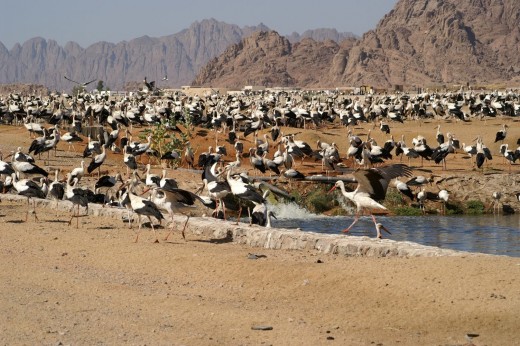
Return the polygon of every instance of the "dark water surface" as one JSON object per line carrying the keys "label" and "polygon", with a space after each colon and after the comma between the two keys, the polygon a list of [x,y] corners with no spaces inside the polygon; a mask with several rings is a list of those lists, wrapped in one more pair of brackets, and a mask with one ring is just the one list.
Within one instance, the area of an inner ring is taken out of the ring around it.
{"label": "dark water surface", "polygon": [[[446,216],[380,216],[375,219],[389,229],[392,234],[383,233],[383,237],[398,241],[410,241],[425,245],[471,252],[520,257],[520,214],[512,215]],[[331,217],[315,215],[293,205],[282,205],[270,208],[278,216],[278,220],[272,220],[273,227],[290,228],[299,228],[305,231],[332,234],[339,234],[353,222],[354,216]],[[350,235],[375,237],[376,232],[371,216],[362,216],[350,232]]]}

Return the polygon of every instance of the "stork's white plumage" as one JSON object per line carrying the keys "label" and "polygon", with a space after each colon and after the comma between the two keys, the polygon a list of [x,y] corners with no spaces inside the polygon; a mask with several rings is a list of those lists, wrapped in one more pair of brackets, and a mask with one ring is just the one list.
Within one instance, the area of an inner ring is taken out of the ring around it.
{"label": "stork's white plumage", "polygon": [[69,147],[69,151],[70,149],[71,146],[74,151],[76,151],[76,150],[73,143],[76,142],[81,142],[84,140],[75,132],[67,132],[61,136],[61,140],[62,140],[68,143]]}
{"label": "stork's white plumage", "polygon": [[[13,187],[15,188],[19,195],[27,197],[27,201],[28,209],[27,209],[25,221],[27,221],[29,212],[29,202],[31,198],[45,198],[45,194],[40,186],[33,181],[28,179],[19,180],[14,172],[11,175]],[[38,220],[36,213],[36,208],[34,203],[34,208],[33,212],[36,220]]]}
{"label": "stork's white plumage", "polygon": [[151,188],[154,187],[159,187],[160,182],[161,178],[159,175],[151,173],[151,165],[149,164],[147,164],[146,169],[145,181],[145,185]]}
{"label": "stork's white plumage", "polygon": [[80,167],[77,167],[72,170],[70,174],[71,175],[71,179],[77,178],[79,183],[84,174],[84,165],[85,163],[83,159],[80,164]]}
{"label": "stork's white plumage", "polygon": [[411,190],[407,184],[406,183],[401,181],[397,178],[395,181],[395,186],[398,191],[403,195],[406,196],[411,199],[412,202],[414,200],[414,196]]}
{"label": "stork's white plumage", "polygon": [[102,152],[94,157],[87,168],[87,171],[90,175],[94,170],[98,169],[98,179],[100,176],[100,168],[103,163],[104,163],[106,156],[106,145],[102,145]]}
{"label": "stork's white plumage", "polygon": [[59,170],[55,170],[55,178],[53,182],[49,185],[49,190],[47,194],[47,196],[56,201],[56,212],[57,212],[56,216],[58,216],[58,201],[62,200],[64,196],[65,191],[65,187],[63,183],[58,180],[58,178]]}
{"label": "stork's white plumage", "polygon": [[166,169],[163,169],[162,172],[159,183],[159,187],[164,190],[170,190],[178,188],[178,184],[176,180],[172,178],[167,178],[167,176]]}
{"label": "stork's white plumage", "polygon": [[165,240],[167,240],[169,236],[173,231],[174,227],[174,212],[185,214],[188,217],[181,232],[183,239],[185,239],[185,229],[190,216],[185,213],[188,208],[193,208],[196,201],[198,200],[204,203],[200,197],[189,191],[176,188],[172,188],[168,190],[159,189],[155,188],[152,193],[151,198],[152,200],[159,208],[167,211],[171,218],[171,224],[170,226],[171,230],[166,237]]}
{"label": "stork's white plumage", "polygon": [[495,143],[499,141],[503,142],[507,135],[508,124],[503,124],[502,127],[502,129],[497,132],[496,135],[495,139]]}
{"label": "stork's white plumage", "polygon": [[15,171],[11,165],[11,164],[8,163],[3,161],[0,158],[0,174],[9,176],[13,173],[15,172]]}
{"label": "stork's white plumage", "polygon": [[132,209],[138,216],[138,224],[139,222],[138,231],[135,240],[136,243],[138,240],[141,228],[141,216],[145,216],[149,219],[152,230],[155,236],[155,242],[158,242],[156,231],[152,221],[151,216],[155,217],[160,222],[164,218],[160,211],[155,203],[151,201],[136,195],[129,191],[128,196],[130,201],[130,205]]}
{"label": "stork's white plumage", "polygon": [[138,156],[139,156],[146,152],[151,146],[151,141],[152,137],[153,136],[149,135],[147,137],[147,142],[145,143],[139,143],[135,145],[132,149],[132,154],[137,157]]}
{"label": "stork's white plumage", "polygon": [[38,166],[33,162],[29,161],[20,161],[16,160],[16,156],[14,156],[12,161],[11,164],[12,167],[15,171],[24,175],[42,175],[46,177],[48,176],[48,172]]}
{"label": "stork's white plumage", "polygon": [[[227,181],[230,187],[231,193],[239,199],[239,201],[245,200],[257,203],[263,203],[264,200],[254,187],[244,182],[240,177],[232,177],[232,169],[228,169],[227,174]],[[239,222],[242,209],[242,204],[240,202],[239,213],[238,211],[237,225]]]}
{"label": "stork's white plumage", "polygon": [[[76,228],[80,227],[79,226],[79,207],[81,206],[86,208],[86,214],[88,214],[88,200],[87,191],[78,187],[79,178],[75,177],[73,178],[70,172],[67,176],[67,182],[65,188],[65,198],[73,203],[72,215],[68,223],[70,227],[72,221],[75,216],[77,221],[76,224]],[[74,210],[74,205],[78,206],[77,207],[77,214]]]}
{"label": "stork's white plumage", "polygon": [[438,199],[440,200],[442,204],[442,208],[441,213],[442,214],[444,215],[446,212],[446,205],[449,199],[449,193],[448,191],[443,189],[444,190],[439,191],[438,195]]}
{"label": "stork's white plumage", "polygon": [[353,175],[357,182],[357,188],[352,192],[346,192],[343,180],[338,180],[330,191],[339,187],[344,197],[356,204],[357,210],[353,223],[342,232],[347,233],[358,222],[359,216],[363,209],[368,209],[376,226],[377,223],[370,209],[387,209],[378,202],[384,200],[388,186],[391,180],[400,176],[411,176],[412,170],[407,166],[403,164],[395,164],[379,168],[373,168],[366,170],[356,170]]}
{"label": "stork's white plumage", "polygon": [[124,156],[123,161],[127,168],[127,176],[129,172],[129,169],[133,169],[131,170],[134,171],[137,169],[137,163],[133,154],[128,151],[128,146],[125,146],[123,150],[124,154]]}

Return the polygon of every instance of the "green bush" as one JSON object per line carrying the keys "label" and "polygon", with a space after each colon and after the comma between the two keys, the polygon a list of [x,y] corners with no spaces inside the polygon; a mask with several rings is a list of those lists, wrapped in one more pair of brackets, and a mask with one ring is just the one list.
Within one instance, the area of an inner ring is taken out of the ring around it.
{"label": "green bush", "polygon": [[388,189],[387,192],[385,199],[385,205],[389,208],[398,207],[403,206],[405,202],[401,193],[396,189]]}
{"label": "green bush", "polygon": [[466,203],[466,213],[472,215],[477,215],[484,214],[485,212],[485,208],[484,204],[480,201],[476,200],[471,200]]}
{"label": "green bush", "polygon": [[312,212],[317,213],[322,213],[331,210],[334,206],[334,200],[320,185],[316,189],[312,190],[308,193],[306,198],[304,207]]}
{"label": "green bush", "polygon": [[446,203],[446,215],[455,215],[464,214],[464,210],[461,204],[458,202],[456,203],[452,202],[450,203]]}

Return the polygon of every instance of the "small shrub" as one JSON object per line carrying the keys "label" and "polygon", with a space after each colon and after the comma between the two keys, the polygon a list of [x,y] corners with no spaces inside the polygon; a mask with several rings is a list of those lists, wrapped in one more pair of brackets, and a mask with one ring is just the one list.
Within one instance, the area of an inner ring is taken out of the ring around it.
{"label": "small shrub", "polygon": [[477,215],[484,214],[485,212],[485,208],[484,204],[480,201],[476,200],[471,200],[466,203],[466,213],[472,215]]}
{"label": "small shrub", "polygon": [[385,205],[390,208],[395,207],[402,206],[404,203],[403,197],[401,193],[395,189],[388,189],[387,192],[385,199]]}
{"label": "small shrub", "polygon": [[404,207],[398,207],[394,209],[393,208],[393,212],[397,215],[402,216],[420,216],[422,215],[422,211],[420,209],[412,207],[406,206],[402,206]]}
{"label": "small shrub", "polygon": [[322,213],[331,209],[334,207],[333,198],[329,195],[327,193],[323,188],[319,187],[309,192],[305,200],[305,207],[312,212],[317,213]]}
{"label": "small shrub", "polygon": [[446,215],[455,215],[464,214],[464,210],[462,206],[459,202],[455,203],[456,202],[452,202],[450,203],[446,203]]}
{"label": "small shrub", "polygon": [[303,197],[300,192],[301,191],[295,190],[294,190],[290,192],[290,196],[292,197],[294,202],[299,205],[302,206],[303,204]]}

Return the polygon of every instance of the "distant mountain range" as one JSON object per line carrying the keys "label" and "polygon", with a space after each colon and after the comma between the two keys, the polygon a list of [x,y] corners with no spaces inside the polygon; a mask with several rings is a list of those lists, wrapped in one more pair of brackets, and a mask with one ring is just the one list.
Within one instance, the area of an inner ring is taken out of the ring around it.
{"label": "distant mountain range", "polygon": [[[0,83],[29,83],[42,84],[52,89],[71,91],[73,84],[63,79],[64,74],[77,81],[85,81],[97,78],[113,90],[121,90],[128,86],[132,89],[147,76],[149,81],[156,80],[159,87],[175,87],[192,84],[204,86],[241,88],[245,85],[285,86],[294,87],[334,87],[367,85],[386,88],[402,85],[409,87],[436,87],[444,85],[520,85],[520,0],[399,0],[393,9],[381,19],[376,28],[359,38],[349,33],[339,33],[333,29],[317,29],[283,37],[262,24],[244,28],[211,19],[193,23],[189,28],[172,35],[156,38],[146,36],[118,43],[98,42],[84,49],[72,41],[62,47],[54,41],[34,38],[14,47],[9,51],[0,43]],[[166,74],[169,81],[161,81]]]}
{"label": "distant mountain range", "polygon": [[400,0],[391,12],[384,16],[374,30],[368,32],[359,40],[348,39],[338,43],[330,41],[316,42],[303,41],[293,44],[275,32],[267,34],[256,34],[227,49],[220,57],[214,59],[202,70],[194,81],[196,85],[235,87],[246,85],[268,85],[310,87],[326,87],[367,85],[386,88],[398,85],[423,87],[449,85],[501,84],[508,86],[520,86],[520,0]]}
{"label": "distant mountain range", "polygon": [[[97,42],[85,48],[74,42],[69,42],[62,47],[55,41],[36,37],[16,46],[9,50],[0,42],[0,83],[20,83],[43,84],[51,89],[71,91],[74,84],[64,79],[64,75],[81,83],[94,79],[103,80],[105,85],[112,90],[123,90],[127,84],[134,86],[146,76],[149,81],[155,80],[160,87],[177,87],[191,83],[200,69],[210,60],[224,52],[229,47],[255,32],[270,30],[264,25],[241,27],[212,19],[208,19],[193,23],[189,28],[172,35],[155,38],[145,36],[117,43]],[[301,35],[294,33],[290,36],[291,41],[296,42],[305,37],[321,40],[329,39],[338,40],[355,35],[348,33],[339,33],[334,29],[318,29],[306,31]],[[166,74],[169,81],[161,81]]]}

